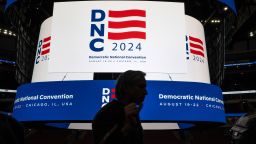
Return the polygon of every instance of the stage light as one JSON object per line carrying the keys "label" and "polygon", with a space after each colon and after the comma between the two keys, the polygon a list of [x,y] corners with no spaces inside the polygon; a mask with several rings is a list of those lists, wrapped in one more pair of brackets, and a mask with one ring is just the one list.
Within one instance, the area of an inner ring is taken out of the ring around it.
{"label": "stage light", "polygon": [[254,35],[253,31],[252,33],[251,31],[249,34],[250,37],[253,37]]}
{"label": "stage light", "polygon": [[228,9],[228,7],[226,6],[222,9],[225,11],[229,10]]}

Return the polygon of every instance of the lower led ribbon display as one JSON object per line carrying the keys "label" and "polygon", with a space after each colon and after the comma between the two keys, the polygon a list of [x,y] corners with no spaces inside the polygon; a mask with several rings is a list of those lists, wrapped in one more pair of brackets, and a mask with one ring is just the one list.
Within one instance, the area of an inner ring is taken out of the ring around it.
{"label": "lower led ribbon display", "polygon": [[[85,80],[83,81],[69,81],[47,82],[41,82],[22,85],[18,88],[14,106],[13,116],[20,121],[81,121],[91,121],[98,110],[108,102],[115,98],[115,80]],[[156,121],[158,122],[175,121],[184,122],[188,121],[193,122],[210,122],[225,123],[224,107],[221,90],[218,86],[203,83],[187,82],[163,81],[147,81],[147,88],[148,94],[145,99],[143,108],[140,114],[141,120],[145,122],[149,121],[152,122]]]}

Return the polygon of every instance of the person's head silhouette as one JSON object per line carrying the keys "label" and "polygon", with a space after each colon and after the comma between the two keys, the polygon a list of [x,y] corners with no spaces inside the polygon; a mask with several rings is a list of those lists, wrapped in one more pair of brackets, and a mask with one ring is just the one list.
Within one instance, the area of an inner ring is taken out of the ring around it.
{"label": "person's head silhouette", "polygon": [[146,86],[145,73],[141,71],[137,71],[129,70],[120,75],[117,80],[116,89],[116,96],[118,100],[125,104],[133,103],[140,104],[144,101],[144,99],[147,94]]}

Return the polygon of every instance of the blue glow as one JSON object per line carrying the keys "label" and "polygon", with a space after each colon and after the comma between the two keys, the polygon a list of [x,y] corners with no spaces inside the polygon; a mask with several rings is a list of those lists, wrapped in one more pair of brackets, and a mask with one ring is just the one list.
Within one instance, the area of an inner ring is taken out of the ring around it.
{"label": "blue glow", "polygon": [[6,63],[15,65],[15,62],[13,61],[6,60],[0,59],[1,64],[2,63]]}
{"label": "blue glow", "polygon": [[241,63],[229,64],[225,64],[224,67],[229,67],[236,66],[247,65],[251,65],[256,64],[256,61],[252,62]]}
{"label": "blue glow", "polygon": [[225,116],[228,117],[239,117],[245,114],[246,113],[226,113]]}
{"label": "blue glow", "polygon": [[7,0],[7,2],[5,8],[6,9],[7,9],[9,5],[16,1],[17,0]]}
{"label": "blue glow", "polygon": [[235,4],[234,0],[218,0],[221,2],[225,4],[233,10],[236,15],[237,15],[236,7]]}

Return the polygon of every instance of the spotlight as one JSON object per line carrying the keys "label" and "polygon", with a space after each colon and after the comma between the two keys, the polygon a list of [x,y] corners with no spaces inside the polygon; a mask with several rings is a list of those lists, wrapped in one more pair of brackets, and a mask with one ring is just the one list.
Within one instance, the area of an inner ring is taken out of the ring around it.
{"label": "spotlight", "polygon": [[251,31],[249,34],[250,37],[253,37],[254,35],[253,31],[252,33]]}
{"label": "spotlight", "polygon": [[229,10],[228,9],[228,7],[226,6],[222,9],[225,11]]}

